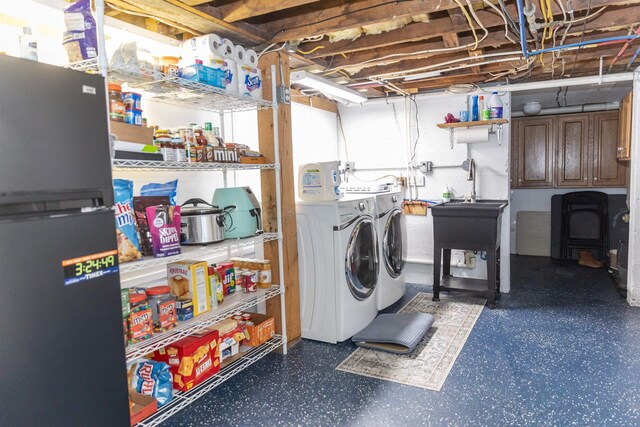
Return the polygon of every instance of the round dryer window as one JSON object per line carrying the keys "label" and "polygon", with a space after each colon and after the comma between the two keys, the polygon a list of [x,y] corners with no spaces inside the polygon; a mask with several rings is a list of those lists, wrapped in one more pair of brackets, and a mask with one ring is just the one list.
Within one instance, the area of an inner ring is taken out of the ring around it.
{"label": "round dryer window", "polygon": [[361,300],[366,299],[372,295],[377,283],[379,268],[376,234],[373,221],[369,219],[362,219],[354,227],[347,246],[345,271],[346,273],[347,284],[351,292],[356,299]]}
{"label": "round dryer window", "polygon": [[405,266],[406,252],[407,245],[406,240],[405,225],[404,227],[405,217],[399,209],[390,213],[384,228],[383,245],[383,253],[384,263],[388,273],[392,278],[396,278],[400,276]]}

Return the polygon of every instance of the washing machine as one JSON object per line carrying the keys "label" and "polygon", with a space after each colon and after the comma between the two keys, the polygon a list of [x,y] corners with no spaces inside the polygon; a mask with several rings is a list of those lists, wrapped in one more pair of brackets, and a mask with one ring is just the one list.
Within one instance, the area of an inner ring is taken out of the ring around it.
{"label": "washing machine", "polygon": [[379,238],[379,252],[381,260],[381,264],[376,295],[377,309],[381,310],[391,305],[397,301],[404,295],[406,287],[404,279],[407,244],[406,218],[402,211],[402,193],[398,192],[375,194],[376,213],[375,218],[376,231]]}
{"label": "washing machine", "polygon": [[301,321],[302,337],[330,343],[335,343],[346,340],[369,324],[378,315],[376,293],[380,267],[375,222],[375,201],[373,197],[327,202],[300,202],[296,205],[298,242],[298,258],[300,277]]}

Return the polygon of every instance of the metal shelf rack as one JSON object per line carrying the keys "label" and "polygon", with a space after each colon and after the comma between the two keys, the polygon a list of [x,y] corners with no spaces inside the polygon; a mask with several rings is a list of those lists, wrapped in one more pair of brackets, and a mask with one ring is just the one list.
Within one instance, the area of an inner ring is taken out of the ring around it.
{"label": "metal shelf rack", "polygon": [[[182,253],[174,256],[163,258],[158,258],[150,257],[137,261],[120,264],[119,269],[121,274],[126,273],[144,270],[155,270],[159,267],[163,267],[168,263],[188,259],[208,258],[216,254],[220,254],[230,250],[231,251],[279,239],[281,235],[278,233],[264,233],[256,236],[242,239],[228,239],[221,242],[203,246],[181,246]],[[127,279],[120,278],[123,282]]]}
{"label": "metal shelf rack", "polygon": [[275,335],[274,337],[260,346],[251,349],[241,358],[234,361],[224,367],[216,374],[209,379],[187,392],[174,392],[173,400],[161,408],[157,412],[138,424],[138,426],[149,427],[158,425],[206,394],[207,393],[264,357],[276,349],[283,345],[283,337],[279,335]]}
{"label": "metal shelf rack", "polygon": [[126,359],[128,363],[138,358],[165,347],[181,339],[198,332],[215,324],[229,317],[237,311],[242,311],[253,307],[281,293],[281,287],[278,285],[273,285],[269,289],[259,289],[255,292],[250,293],[238,292],[226,297],[224,302],[215,309],[186,321],[179,322],[177,327],[165,332],[157,334],[146,340],[135,344],[131,344],[126,347]]}
{"label": "metal shelf rack", "polygon": [[128,169],[135,170],[158,171],[165,170],[196,171],[214,171],[241,170],[274,169],[279,170],[279,164],[256,164],[234,163],[213,163],[195,162],[191,163],[185,162],[168,162],[160,161],[138,160],[112,159],[112,168],[119,170],[124,170]]}

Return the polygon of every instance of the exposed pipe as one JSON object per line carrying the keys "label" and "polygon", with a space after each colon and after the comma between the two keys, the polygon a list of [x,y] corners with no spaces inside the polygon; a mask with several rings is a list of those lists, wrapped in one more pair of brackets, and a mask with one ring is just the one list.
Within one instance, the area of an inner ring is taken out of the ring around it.
{"label": "exposed pipe", "polygon": [[[620,102],[608,102],[606,103],[602,103],[586,104],[582,105],[561,107],[541,109],[540,113],[539,113],[534,116],[574,113],[580,113],[598,111],[616,110],[620,108]],[[520,117],[527,116],[521,111],[514,111],[510,112],[512,117]]]}
{"label": "exposed pipe", "polygon": [[[431,259],[432,260],[421,258],[408,258],[404,261],[409,264],[430,265],[434,265],[434,261]],[[453,262],[452,260],[451,265],[451,267],[462,268],[470,269],[471,268],[462,262],[458,261]]]}

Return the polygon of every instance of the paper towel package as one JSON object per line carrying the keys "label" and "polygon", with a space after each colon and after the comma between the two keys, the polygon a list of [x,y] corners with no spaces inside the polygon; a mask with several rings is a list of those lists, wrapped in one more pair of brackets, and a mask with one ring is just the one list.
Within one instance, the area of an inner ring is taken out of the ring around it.
{"label": "paper towel package", "polygon": [[454,132],[455,141],[460,144],[467,143],[465,144],[488,142],[489,140],[489,127],[476,127],[478,128],[464,129],[456,129]]}

